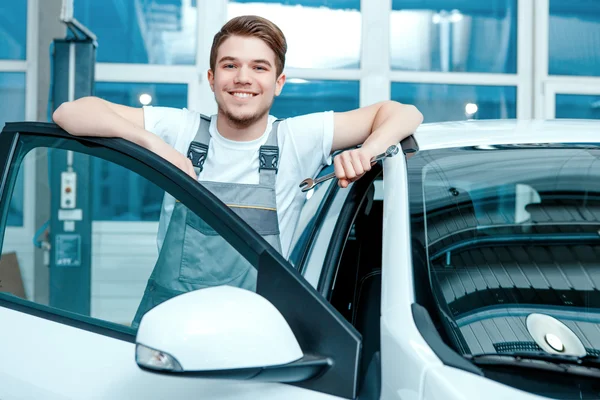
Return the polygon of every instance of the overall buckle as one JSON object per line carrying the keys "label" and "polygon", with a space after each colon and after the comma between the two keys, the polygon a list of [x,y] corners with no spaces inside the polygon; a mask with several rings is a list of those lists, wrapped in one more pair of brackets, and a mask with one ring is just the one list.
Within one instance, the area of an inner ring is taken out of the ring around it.
{"label": "overall buckle", "polygon": [[206,159],[207,154],[208,150],[208,145],[197,142],[192,142],[189,147],[187,156],[191,161],[193,166],[201,171],[203,170],[203,165]]}
{"label": "overall buckle", "polygon": [[260,165],[259,170],[274,170],[276,173],[278,170],[279,154],[279,150],[277,146],[269,146],[265,145],[260,147],[259,156]]}

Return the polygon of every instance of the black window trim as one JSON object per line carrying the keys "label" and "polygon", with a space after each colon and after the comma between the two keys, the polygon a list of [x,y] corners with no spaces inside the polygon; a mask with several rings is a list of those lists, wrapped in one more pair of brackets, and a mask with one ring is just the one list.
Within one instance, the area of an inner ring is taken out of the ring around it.
{"label": "black window trim", "polygon": [[[152,181],[163,189],[173,193],[182,203],[198,214],[253,265],[258,269],[257,293],[267,299],[281,312],[293,331],[305,355],[329,357],[334,360],[333,365],[316,379],[292,384],[305,388],[348,398],[356,398],[357,391],[358,369],[362,344],[360,335],[281,255],[237,215],[208,190],[170,163],[144,148],[121,138],[103,138],[71,135],[52,123],[7,123],[0,135],[0,156],[9,162],[13,160],[16,152],[29,141],[37,142],[32,148],[39,147],[56,140],[66,140],[60,148],[65,149],[73,148],[77,151],[105,159],[127,168]],[[0,184],[2,190],[10,177],[8,165],[3,167]],[[100,333],[96,327],[91,327],[89,323],[79,321],[71,325],[84,329],[93,329]],[[51,315],[38,312],[36,316],[44,318]],[[0,246],[3,240],[4,232],[0,232]],[[0,210],[2,216],[7,214],[7,210]],[[298,299],[302,300],[302,307],[298,307]],[[296,301],[288,300],[295,297]],[[11,153],[5,150],[11,148]]]}

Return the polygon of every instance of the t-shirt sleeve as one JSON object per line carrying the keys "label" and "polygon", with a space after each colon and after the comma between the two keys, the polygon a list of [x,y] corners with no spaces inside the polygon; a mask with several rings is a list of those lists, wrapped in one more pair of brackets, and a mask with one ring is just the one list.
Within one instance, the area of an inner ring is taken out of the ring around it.
{"label": "t-shirt sleeve", "polygon": [[331,163],[331,155],[334,127],[334,115],[333,111],[325,111],[327,112],[314,113],[287,119],[288,125],[303,175],[312,176],[323,166]]}
{"label": "t-shirt sleeve", "polygon": [[144,118],[144,128],[148,131],[153,133],[162,138],[165,142],[174,147],[176,146],[179,137],[184,127],[184,125],[187,119],[184,110],[175,108],[150,106],[143,106]]}

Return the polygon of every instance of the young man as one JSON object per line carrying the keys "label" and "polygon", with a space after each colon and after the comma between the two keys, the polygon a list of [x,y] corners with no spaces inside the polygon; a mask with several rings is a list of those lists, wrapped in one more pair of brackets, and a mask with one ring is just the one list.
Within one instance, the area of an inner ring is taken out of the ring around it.
{"label": "young man", "polygon": [[[341,153],[333,160],[340,187],[344,188],[371,169],[370,160],[415,131],[422,121],[422,115],[414,106],[388,101],[342,113],[326,112],[310,114],[279,121],[269,114],[274,98],[282,92],[286,78],[283,72],[287,47],[283,32],[271,22],[256,16],[242,16],[231,20],[215,35],[211,52],[208,79],[218,106],[218,113],[209,118],[192,111],[157,107],[132,108],[110,103],[95,97],[89,97],[62,104],[53,115],[54,121],[71,134],[125,138],[150,150],[177,166],[194,179],[198,180],[239,214],[287,258],[294,228],[305,198],[298,186],[304,178],[311,177],[325,164],[329,163],[332,152],[362,144],[360,148]],[[229,284],[254,290],[257,271],[239,265],[246,264],[234,259],[225,259],[214,239],[200,229],[188,229],[195,225],[180,203],[167,196],[161,214],[158,239],[160,255],[134,323],[150,308],[174,295],[199,288],[221,284]],[[189,248],[187,253],[181,253],[181,247]]]}

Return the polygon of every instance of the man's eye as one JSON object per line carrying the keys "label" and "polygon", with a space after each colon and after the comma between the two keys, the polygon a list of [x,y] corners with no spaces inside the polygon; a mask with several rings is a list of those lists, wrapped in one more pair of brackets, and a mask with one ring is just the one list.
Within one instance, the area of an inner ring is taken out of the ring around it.
{"label": "man's eye", "polygon": [[256,66],[255,69],[263,71],[266,71],[267,69],[265,67],[261,66]]}
{"label": "man's eye", "polygon": [[226,68],[232,68],[236,67],[232,64],[227,64],[222,67]]}

